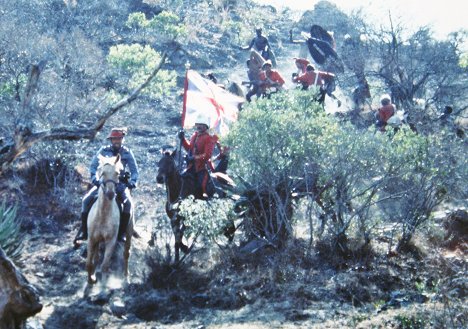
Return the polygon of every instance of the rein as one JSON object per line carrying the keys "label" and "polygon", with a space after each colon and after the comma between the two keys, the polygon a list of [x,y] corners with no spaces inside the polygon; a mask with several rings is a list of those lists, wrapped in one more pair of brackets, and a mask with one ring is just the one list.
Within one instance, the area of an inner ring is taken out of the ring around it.
{"label": "rein", "polygon": [[183,179],[181,179],[181,187],[179,193],[179,194],[174,201],[173,203],[171,200],[171,189],[169,181],[169,178],[174,178],[177,182],[177,174],[178,170],[174,160],[174,165],[175,171],[170,174],[171,175],[164,175],[164,183],[166,188],[166,192],[167,202],[169,205],[171,210],[173,205],[177,203],[181,200],[180,192],[181,194],[183,183]]}

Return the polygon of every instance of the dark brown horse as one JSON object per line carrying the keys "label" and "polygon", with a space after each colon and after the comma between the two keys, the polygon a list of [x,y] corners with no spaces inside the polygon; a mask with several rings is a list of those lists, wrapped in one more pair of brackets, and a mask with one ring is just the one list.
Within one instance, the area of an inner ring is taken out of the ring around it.
{"label": "dark brown horse", "polygon": [[[171,225],[175,239],[175,263],[179,262],[181,249],[185,253],[189,253],[189,247],[182,242],[183,234],[185,226],[183,222],[184,218],[178,214],[178,205],[180,201],[191,195],[197,198],[195,177],[190,175],[182,176],[176,163],[176,159],[178,155],[177,151],[163,150],[161,158],[158,163],[157,183],[165,185],[166,189],[167,198],[165,207],[166,213],[170,219]],[[211,176],[217,192],[218,196],[223,197],[227,196],[224,189],[232,189],[234,183],[226,174],[220,173],[212,173]],[[226,227],[225,235],[231,240],[234,233],[233,225]]]}
{"label": "dark brown horse", "polygon": [[162,156],[158,163],[157,183],[166,185],[167,200],[165,207],[166,213],[170,220],[175,240],[175,261],[178,262],[180,258],[180,250],[186,253],[190,250],[182,241],[184,226],[182,217],[178,215],[177,205],[179,201],[190,195],[195,195],[195,180],[188,177],[183,179],[176,164],[177,151],[162,150]]}

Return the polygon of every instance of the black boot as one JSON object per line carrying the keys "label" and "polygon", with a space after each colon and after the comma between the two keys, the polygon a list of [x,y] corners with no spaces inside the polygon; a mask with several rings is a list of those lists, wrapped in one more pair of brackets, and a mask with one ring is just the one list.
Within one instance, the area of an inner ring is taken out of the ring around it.
{"label": "black boot", "polygon": [[127,226],[129,222],[130,217],[130,213],[122,213],[120,218],[120,222],[118,236],[118,242],[126,242],[126,234]]}
{"label": "black boot", "polygon": [[76,244],[77,241],[87,240],[88,237],[87,222],[88,213],[81,213],[81,227],[76,237],[75,238],[74,243]]}

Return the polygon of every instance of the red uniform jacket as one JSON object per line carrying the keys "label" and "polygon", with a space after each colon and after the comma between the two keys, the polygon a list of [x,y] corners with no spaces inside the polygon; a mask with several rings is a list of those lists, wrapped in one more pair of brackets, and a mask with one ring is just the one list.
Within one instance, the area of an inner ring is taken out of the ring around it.
{"label": "red uniform jacket", "polygon": [[305,86],[312,86],[310,85],[321,86],[325,83],[324,79],[333,77],[334,75],[331,73],[319,71],[306,71],[306,72],[293,79],[294,82],[299,82],[303,84]]}
{"label": "red uniform jacket", "polygon": [[182,144],[184,148],[187,152],[191,152],[195,159],[195,173],[205,169],[208,162],[211,158],[214,147],[216,140],[213,136],[210,135],[206,132],[201,133],[195,132],[192,136],[189,143],[184,139],[182,140]]}
{"label": "red uniform jacket", "polygon": [[395,112],[395,108],[393,104],[387,104],[389,105],[382,106],[378,111],[378,119],[383,122],[387,123],[388,119],[392,116],[393,116]]}
{"label": "red uniform jacket", "polygon": [[265,90],[268,88],[275,86],[274,84],[278,84],[278,86],[282,86],[285,82],[283,78],[281,76],[278,71],[274,70],[271,70],[267,77],[266,71],[262,71],[260,74],[260,79],[263,83],[262,84],[262,89]]}

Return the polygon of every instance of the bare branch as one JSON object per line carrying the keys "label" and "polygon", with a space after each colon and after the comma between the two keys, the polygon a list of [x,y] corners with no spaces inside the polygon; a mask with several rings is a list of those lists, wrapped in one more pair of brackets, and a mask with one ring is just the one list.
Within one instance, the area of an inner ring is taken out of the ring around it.
{"label": "bare branch", "polygon": [[[45,131],[37,132],[33,132],[29,122],[25,122],[18,124],[12,141],[0,147],[0,175],[20,156],[36,143],[40,141],[65,140],[76,140],[87,139],[92,140],[103,127],[107,120],[119,110],[133,102],[155,77],[168,57],[167,53],[164,52],[159,63],[145,81],[128,96],[109,108],[103,115],[98,118],[96,123],[91,128],[83,128],[82,126],[70,127],[58,127]],[[27,86],[25,96],[23,103],[23,108],[30,106],[31,99],[37,87],[41,66],[39,64],[32,67],[30,79]]]}

